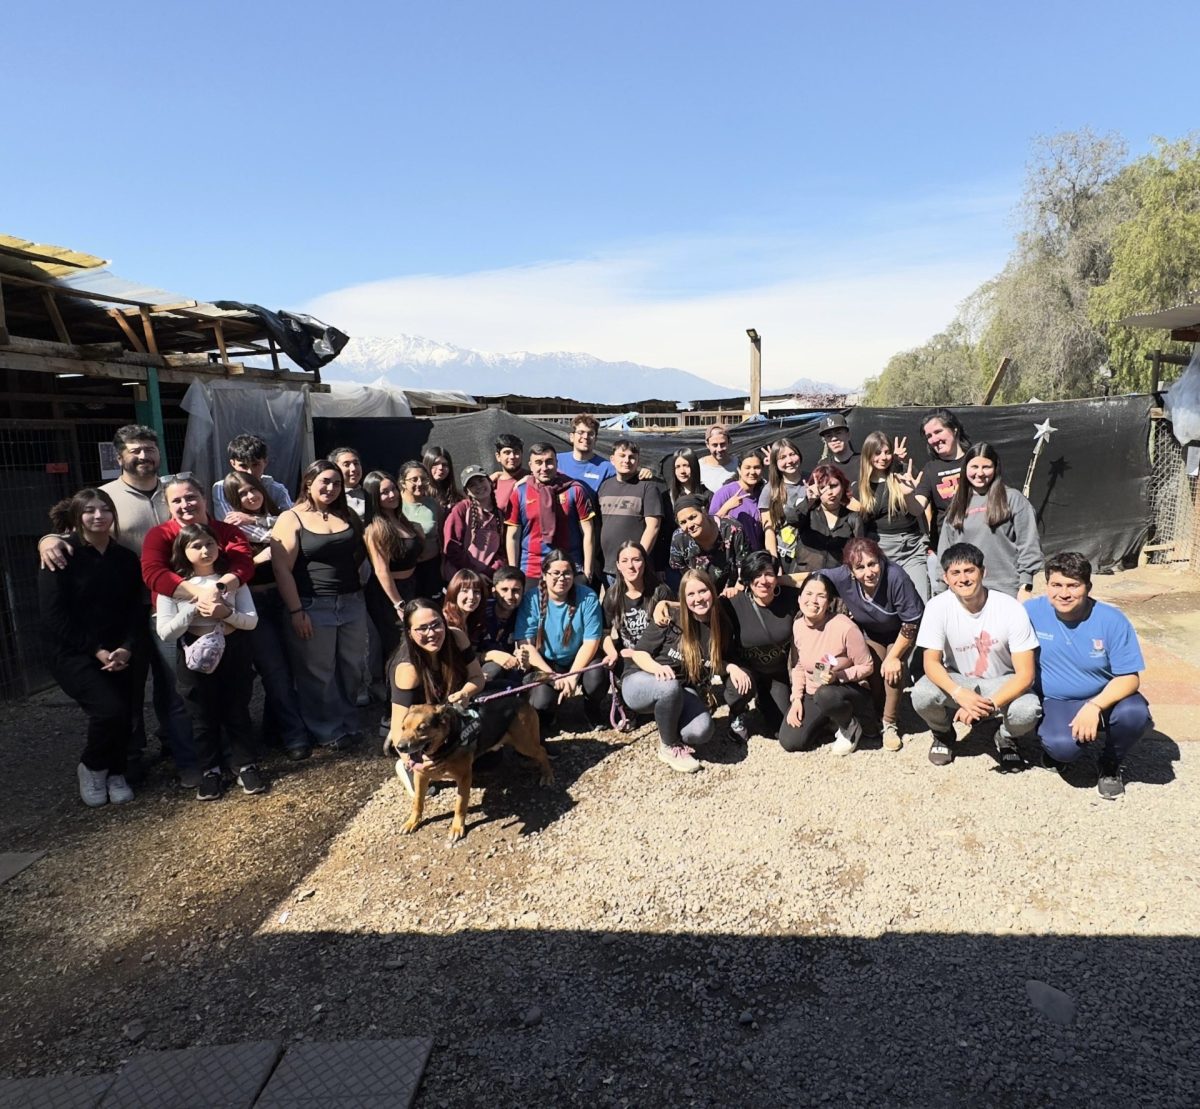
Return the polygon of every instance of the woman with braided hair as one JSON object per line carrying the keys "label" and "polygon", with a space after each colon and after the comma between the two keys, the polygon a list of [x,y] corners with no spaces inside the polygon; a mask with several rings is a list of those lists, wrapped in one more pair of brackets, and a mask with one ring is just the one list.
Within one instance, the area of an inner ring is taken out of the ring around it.
{"label": "woman with braided hair", "polygon": [[601,704],[608,685],[608,670],[603,668],[592,669],[581,675],[574,673],[595,662],[603,634],[603,619],[597,594],[589,587],[577,581],[574,564],[568,552],[556,548],[547,555],[537,590],[527,592],[517,613],[516,637],[529,671],[525,680],[533,680],[540,674],[562,675],[540,685],[530,692],[530,702],[540,717],[543,738],[553,728],[558,703],[582,691],[587,718],[594,727],[602,722]]}
{"label": "woman with braided hair", "polygon": [[443,525],[443,572],[448,581],[457,571],[468,570],[490,581],[497,570],[505,565],[503,523],[496,503],[494,486],[481,466],[469,466],[462,472],[462,481],[467,495],[450,509]]}

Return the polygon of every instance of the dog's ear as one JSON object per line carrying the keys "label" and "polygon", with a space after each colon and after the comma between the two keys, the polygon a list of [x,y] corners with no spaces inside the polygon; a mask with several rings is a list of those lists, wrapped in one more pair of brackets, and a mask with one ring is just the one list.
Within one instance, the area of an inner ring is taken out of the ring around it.
{"label": "dog's ear", "polygon": [[445,704],[440,704],[432,707],[429,717],[429,724],[440,727],[445,725],[450,720],[451,710],[449,706]]}

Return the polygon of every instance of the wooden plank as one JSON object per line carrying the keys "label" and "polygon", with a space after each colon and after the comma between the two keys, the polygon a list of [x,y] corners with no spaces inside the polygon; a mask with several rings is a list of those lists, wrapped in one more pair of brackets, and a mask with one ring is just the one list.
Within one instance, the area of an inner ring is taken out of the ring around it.
{"label": "wooden plank", "polygon": [[229,359],[225,341],[224,329],[220,321],[213,321],[212,326],[220,355],[220,361],[228,365]]}
{"label": "wooden plank", "polygon": [[1170,332],[1170,337],[1172,340],[1191,343],[1200,342],[1200,328],[1194,327],[1175,329]]}
{"label": "wooden plank", "polygon": [[[269,351],[273,367],[276,373],[281,371],[281,366],[278,355],[278,349],[273,337],[268,336]],[[2,298],[0,298],[0,326],[2,326]]]}
{"label": "wooden plank", "polygon": [[155,306],[150,303],[139,301],[130,298],[113,296],[89,291],[77,287],[59,284],[49,280],[41,281],[21,276],[6,274],[4,280],[20,285],[38,288],[50,288],[58,295],[101,302],[150,308]]}
{"label": "wooden plank", "polygon": [[146,348],[141,339],[139,338],[121,312],[117,310],[109,310],[108,315],[113,318],[134,348],[135,352],[146,353]]}
{"label": "wooden plank", "polygon": [[[151,313],[177,312],[183,314],[182,310],[196,307],[198,302],[192,299],[164,304],[157,304],[148,306]],[[119,310],[124,314],[130,316],[138,316],[140,311],[136,308],[127,308]]]}
{"label": "wooden plank", "polygon": [[142,307],[140,313],[146,346],[149,353],[159,354],[153,323],[150,312],[147,308]]}
{"label": "wooden plank", "polygon": [[[0,370],[7,369],[57,373],[81,373],[86,376],[124,380],[145,381],[148,367],[114,361],[103,361],[25,353],[10,347],[0,348]],[[190,385],[197,377],[216,379],[229,377],[227,366],[205,362],[201,365],[182,367],[168,366],[157,371],[161,383]],[[310,374],[287,372],[276,374],[272,369],[249,367],[236,363],[246,381],[279,382],[294,386],[309,385],[317,392],[329,392],[328,386],[315,385]]]}
{"label": "wooden plank", "polygon": [[998,391],[1004,375],[1010,365],[1011,359],[1005,355],[1001,360],[992,380],[980,403],[983,405],[990,405],[995,397]]}
{"label": "wooden plank", "polygon": [[71,345],[72,341],[55,300],[54,293],[48,288],[42,290],[41,296],[46,310],[59,340],[65,344]]}
{"label": "wooden plank", "polygon": [[119,342],[71,345],[48,340],[38,340],[14,335],[9,338],[8,348],[17,352],[42,356],[107,361],[120,361],[139,366],[164,364],[163,359],[158,356],[126,350]]}

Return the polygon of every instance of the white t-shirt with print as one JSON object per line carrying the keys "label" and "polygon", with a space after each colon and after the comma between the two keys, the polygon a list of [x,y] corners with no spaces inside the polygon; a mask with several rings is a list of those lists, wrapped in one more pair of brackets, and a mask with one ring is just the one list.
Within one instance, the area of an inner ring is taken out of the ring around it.
{"label": "white t-shirt with print", "polygon": [[942,650],[945,668],[964,677],[987,679],[1004,677],[1014,673],[1013,652],[1036,650],[1039,642],[1023,605],[1015,598],[989,589],[985,604],[977,613],[970,613],[952,591],[943,592],[928,602],[918,631],[917,644],[921,649]]}

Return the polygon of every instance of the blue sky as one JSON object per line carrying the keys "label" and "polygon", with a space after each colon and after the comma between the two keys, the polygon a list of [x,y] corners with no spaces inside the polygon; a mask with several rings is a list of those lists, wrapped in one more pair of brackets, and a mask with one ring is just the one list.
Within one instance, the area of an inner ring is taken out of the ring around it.
{"label": "blue sky", "polygon": [[765,380],[779,386],[802,374],[852,384],[948,323],[958,302],[1001,266],[1012,244],[1015,206],[1035,136],[1084,127],[1123,135],[1138,155],[1156,134],[1178,139],[1196,125],[1194,80],[1173,52],[1175,30],[1193,22],[1193,4],[1008,4],[604,3],[215,3],[187,7],[128,1],[116,9],[71,1],[54,5],[10,5],[5,14],[7,113],[0,185],[4,232],[103,254],[120,273],[194,297],[250,299],[273,307],[307,308],[356,335],[406,333],[484,350],[571,350],[691,370],[731,385],[744,375],[747,326],[763,333]]}

